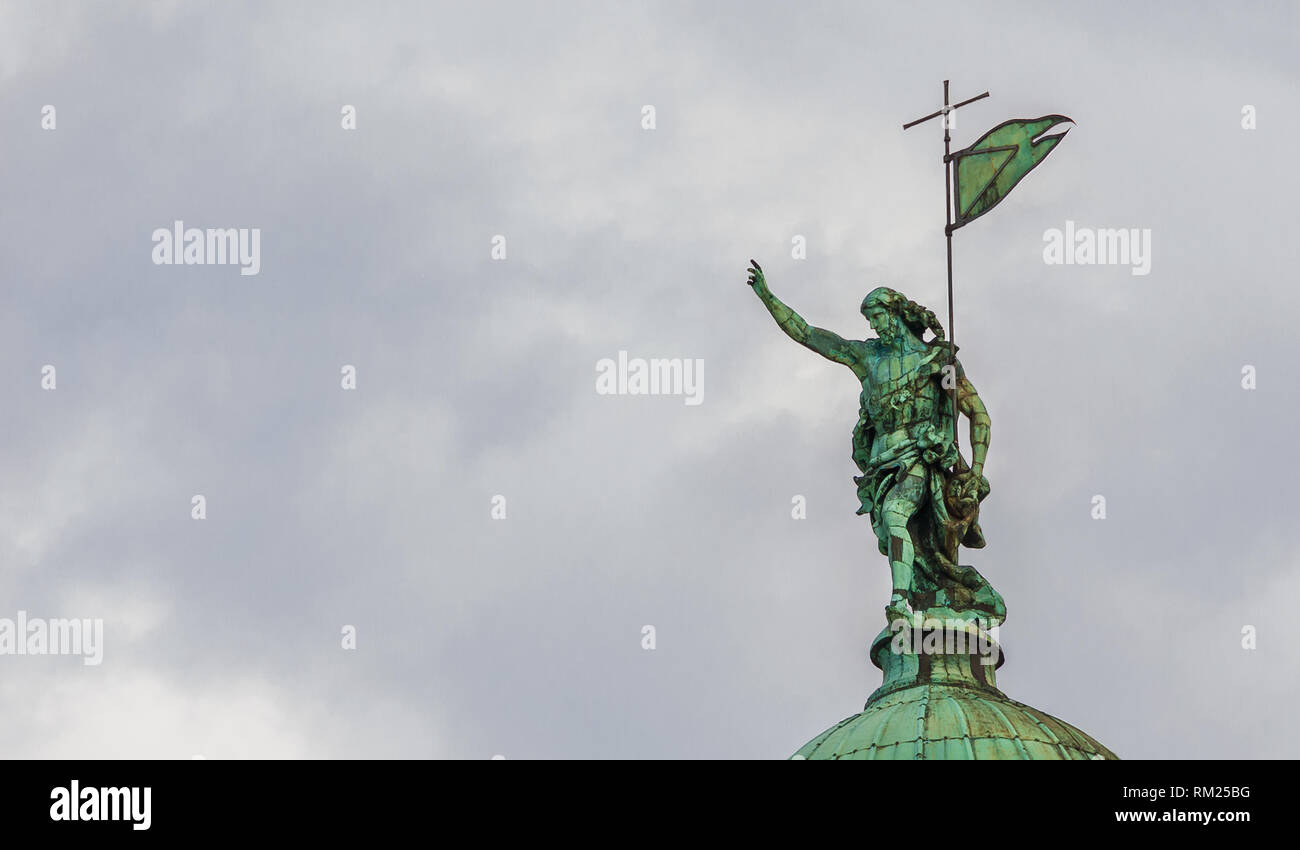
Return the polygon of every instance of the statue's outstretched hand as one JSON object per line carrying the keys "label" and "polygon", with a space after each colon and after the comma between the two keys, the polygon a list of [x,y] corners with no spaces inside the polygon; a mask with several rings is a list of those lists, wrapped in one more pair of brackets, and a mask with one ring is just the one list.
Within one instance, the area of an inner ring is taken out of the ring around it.
{"label": "statue's outstretched hand", "polygon": [[747,270],[749,275],[747,283],[757,291],[761,293],[767,289],[764,273],[757,262],[751,259],[751,267]]}

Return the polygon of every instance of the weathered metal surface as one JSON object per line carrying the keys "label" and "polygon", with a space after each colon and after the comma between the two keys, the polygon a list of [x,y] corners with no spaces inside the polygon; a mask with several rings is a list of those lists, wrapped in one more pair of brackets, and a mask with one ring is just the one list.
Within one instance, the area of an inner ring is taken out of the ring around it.
{"label": "weathered metal surface", "polygon": [[[869,515],[880,553],[889,559],[895,593],[886,609],[887,620],[904,617],[921,608],[936,615],[1001,622],[1007,613],[1002,598],[974,567],[958,563],[958,547],[983,548],[984,539],[978,523],[979,504],[991,491],[983,470],[990,439],[990,419],[981,399],[944,336],[944,329],[934,313],[891,288],[877,287],[862,301],[861,312],[878,335],[876,339],[853,340],[811,325],[771,293],[760,265],[752,262],[748,281],[783,331],[801,345],[852,370],[861,385],[859,419],[853,433],[852,457],[862,474],[856,477],[861,514]],[[971,460],[962,457],[954,440],[953,409],[945,401],[950,389],[955,391],[958,411],[970,421]]]}
{"label": "weathered metal surface", "polygon": [[794,757],[812,760],[847,759],[867,760],[926,759],[1066,760],[1115,759],[1119,757],[1087,734],[1059,719],[993,691],[941,684],[920,685],[889,694],[874,702],[862,712],[839,723],[812,739]]}
{"label": "weathered metal surface", "polygon": [[1062,115],[1050,115],[1035,119],[1016,119],[1007,121],[995,127],[966,149],[951,154],[953,191],[955,200],[953,228],[961,227],[992,209],[1034,168],[1051,152],[1068,131],[1038,138],[1044,132],[1054,126],[1072,120]]}
{"label": "weathered metal surface", "polygon": [[[1005,659],[994,634],[1007,615],[1002,598],[976,569],[959,563],[959,547],[984,548],[985,541],[978,522],[980,505],[991,489],[983,473],[992,429],[988,412],[956,356],[957,349],[933,312],[888,287],[877,287],[862,301],[861,310],[877,337],[857,341],[811,325],[771,292],[762,268],[751,259],[748,282],[781,329],[799,344],[852,370],[861,385],[859,419],[852,438],[852,457],[862,475],[856,477],[861,514],[869,515],[880,553],[889,561],[894,591],[886,610],[886,626],[873,641],[868,656],[883,671],[882,685],[871,694],[863,711],[817,736],[793,756],[805,759],[1117,759],[1113,752],[1070,724],[1005,696],[997,687],[996,672]],[[1065,134],[1040,137],[1047,129],[1071,119],[1054,114],[1039,119],[1005,121],[968,148],[949,156],[949,121],[944,122],[947,214],[949,331],[952,325],[952,231],[994,208],[1053,148]],[[987,96],[983,94],[950,107],[948,81],[944,83],[944,109],[904,126],[913,126]],[[956,425],[962,415],[969,421],[970,459],[962,456]]]}

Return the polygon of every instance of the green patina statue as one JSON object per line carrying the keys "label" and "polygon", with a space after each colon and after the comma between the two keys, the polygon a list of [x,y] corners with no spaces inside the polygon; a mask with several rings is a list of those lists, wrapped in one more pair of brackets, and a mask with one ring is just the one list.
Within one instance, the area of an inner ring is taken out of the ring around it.
{"label": "green patina statue", "polygon": [[[973,567],[958,564],[958,547],[981,548],[986,545],[978,524],[979,505],[991,488],[982,474],[990,438],[990,422],[985,406],[967,377],[935,314],[890,288],[876,287],[863,301],[860,310],[878,336],[872,340],[847,340],[832,332],[812,326],[771,293],[760,265],[751,260],[748,282],[782,328],[792,339],[826,358],[849,367],[861,383],[859,420],[853,434],[853,458],[862,474],[856,477],[861,514],[870,514],[880,553],[889,557],[894,591],[886,611],[887,621],[911,617],[913,613],[984,621],[989,627],[1003,622],[1006,612],[1002,598]],[[969,465],[957,449],[950,392],[955,388],[956,408],[969,419],[971,458]]]}
{"label": "green patina statue", "polygon": [[[884,628],[870,641],[867,655],[883,676],[861,712],[834,725],[797,750],[794,759],[1115,759],[1115,754],[1072,725],[1007,697],[998,689],[996,671],[1006,660],[996,634],[1007,613],[1002,598],[973,567],[958,563],[960,547],[984,548],[978,509],[990,490],[983,473],[990,439],[990,421],[985,406],[965,374],[952,341],[952,234],[998,205],[1065,135],[1043,135],[1045,130],[1070,120],[1059,114],[1002,122],[966,149],[950,151],[950,112],[989,96],[987,92],[952,104],[946,80],[942,109],[904,125],[905,129],[943,116],[949,318],[947,333],[933,312],[886,286],[872,290],[862,302],[861,311],[877,335],[873,340],[850,340],[811,326],[770,292],[761,267],[751,260],[748,282],[786,334],[829,360],[848,366],[860,382],[860,413],[852,441],[861,514],[869,514],[881,554],[888,558],[894,583]],[[969,462],[960,452],[957,426],[962,414],[969,422]]]}

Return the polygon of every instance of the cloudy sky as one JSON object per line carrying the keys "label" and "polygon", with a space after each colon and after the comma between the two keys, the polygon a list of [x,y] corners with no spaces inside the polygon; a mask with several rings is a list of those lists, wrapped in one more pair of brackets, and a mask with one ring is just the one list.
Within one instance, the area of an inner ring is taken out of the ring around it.
{"label": "cloudy sky", "polygon": [[[1300,560],[1294,542],[1296,291],[1296,5],[987,4],[743,3],[264,4],[7,2],[0,6],[1,281],[0,616],[103,618],[104,659],[0,655],[0,757],[780,758],[860,707],[880,678],[865,656],[889,593],[888,568],[857,505],[849,450],[859,390],[851,374],[787,340],[744,283],[748,258],[764,263],[772,290],[814,323],[862,339],[861,296],[885,283],[945,314],[940,128],[900,126],[938,107],[946,77],[956,99],[993,92],[958,114],[955,147],[1006,119],[1064,112],[1077,122],[1063,143],[999,208],[955,236],[957,341],[994,422],[982,521],[989,547],[966,555],[1006,598],[1004,692],[1081,727],[1124,758],[1300,756],[1290,710],[1300,699]],[[179,219],[188,226],[261,228],[261,269],[153,264],[151,233]],[[703,359],[703,397],[597,395],[596,362],[617,355]],[[1043,233],[1066,225],[1150,230],[1150,274],[1121,265],[1045,265]],[[793,496],[807,498],[807,519],[791,518]],[[341,388],[343,366],[356,367],[356,390]],[[191,518],[194,495],[206,497],[207,519]],[[343,626],[356,627],[357,649],[342,649]]]}

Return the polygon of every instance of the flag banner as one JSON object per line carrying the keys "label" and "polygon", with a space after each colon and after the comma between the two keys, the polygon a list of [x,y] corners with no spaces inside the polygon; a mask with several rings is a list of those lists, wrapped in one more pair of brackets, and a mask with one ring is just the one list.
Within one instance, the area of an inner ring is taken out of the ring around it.
{"label": "flag banner", "polygon": [[992,209],[1012,190],[1025,175],[1040,163],[1068,131],[1035,139],[1045,131],[1063,122],[1074,123],[1068,117],[1054,114],[1035,119],[1013,119],[998,125],[969,147],[951,154],[953,190],[955,201],[953,229],[963,226]]}

